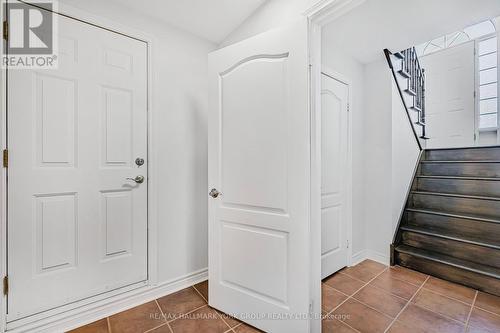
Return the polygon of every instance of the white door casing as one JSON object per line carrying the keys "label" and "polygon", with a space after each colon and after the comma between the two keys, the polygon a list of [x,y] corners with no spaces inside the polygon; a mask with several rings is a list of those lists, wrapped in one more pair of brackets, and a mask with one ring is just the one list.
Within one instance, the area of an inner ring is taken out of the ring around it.
{"label": "white door casing", "polygon": [[322,148],[321,157],[322,162],[321,201],[322,212],[321,216],[322,258],[322,279],[331,275],[349,264],[348,238],[350,225],[349,214],[349,174],[348,170],[349,164],[349,118],[348,114],[349,94],[349,86],[327,74],[322,73],[321,100],[321,112],[322,134],[321,144]]}
{"label": "white door casing", "polygon": [[426,148],[445,148],[475,146],[474,134],[476,130],[475,119],[475,100],[474,96],[475,86],[475,45],[474,40],[466,43],[428,55],[421,58],[421,65],[425,69],[426,79],[426,119],[427,131],[429,139],[426,143]]}
{"label": "white door casing", "polygon": [[212,53],[209,57],[209,185],[222,193],[216,198],[209,198],[209,301],[211,306],[237,317],[267,332],[309,332],[310,318],[294,318],[309,314],[310,293],[310,129],[307,26],[306,20],[292,27],[270,31]]}
{"label": "white door casing", "polygon": [[[8,70],[8,145],[10,156],[8,175],[8,270],[10,285],[8,301],[8,322],[76,301],[147,280],[147,43],[65,17],[59,16],[59,68],[55,70]],[[125,178],[144,175],[144,183],[138,184]],[[146,162],[139,168],[135,163],[135,157],[142,157]]]}

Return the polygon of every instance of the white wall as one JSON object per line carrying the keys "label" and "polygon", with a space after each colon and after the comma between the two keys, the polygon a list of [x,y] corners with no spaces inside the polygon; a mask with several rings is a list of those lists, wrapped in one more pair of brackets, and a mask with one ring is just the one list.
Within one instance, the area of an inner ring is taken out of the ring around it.
{"label": "white wall", "polygon": [[392,78],[386,60],[382,58],[375,62],[365,66],[365,113],[363,118],[365,122],[365,136],[364,145],[365,200],[366,247],[371,254],[381,260],[387,261],[389,253],[389,246],[391,237],[392,219],[391,185],[392,179],[392,153]]}
{"label": "white wall", "polygon": [[366,248],[365,236],[364,197],[365,186],[364,167],[364,142],[365,138],[364,119],[364,81],[365,77],[364,66],[349,56],[341,52],[342,48],[323,40],[322,61],[325,69],[333,71],[340,74],[348,79],[351,83],[350,90],[352,104],[350,109],[352,113],[352,155],[353,161],[352,165],[353,187],[352,191],[353,203],[353,229],[352,250],[355,255]]}
{"label": "white wall", "polygon": [[159,227],[158,234],[158,283],[174,280],[207,268],[207,106],[207,54],[214,49],[215,45],[150,18],[142,17],[100,0],[88,0],[84,2],[73,0],[63,1],[97,15],[140,30],[154,37],[152,60],[153,72],[153,105],[155,113],[153,145],[157,148],[157,158],[154,167],[158,172],[157,182],[158,192],[157,198]]}
{"label": "white wall", "polygon": [[402,211],[406,203],[406,198],[407,192],[413,180],[413,174],[420,155],[420,150],[412,130],[412,126],[409,121],[395,82],[393,80],[392,87],[392,173],[391,192],[392,214],[391,238],[394,234]]}
{"label": "white wall", "polygon": [[225,40],[221,43],[221,47],[226,46],[245,39],[268,30],[286,25],[295,21],[301,18],[303,13],[314,5],[323,0],[270,0],[263,5],[238,28],[228,35]]}
{"label": "white wall", "polygon": [[366,249],[370,257],[388,263],[390,255],[390,246],[401,212],[405,205],[407,192],[412,180],[413,173],[419,156],[420,150],[407,117],[405,109],[391,73],[385,59],[381,59],[365,66],[365,113],[363,117],[365,130],[363,143],[364,149],[364,174],[365,184],[364,211],[366,230]]}

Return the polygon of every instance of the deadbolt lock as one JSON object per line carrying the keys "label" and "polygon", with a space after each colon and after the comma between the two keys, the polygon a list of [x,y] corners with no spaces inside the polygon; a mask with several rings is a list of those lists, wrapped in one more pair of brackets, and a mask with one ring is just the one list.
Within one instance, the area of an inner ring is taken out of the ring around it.
{"label": "deadbolt lock", "polygon": [[136,165],[140,167],[140,166],[144,165],[145,161],[143,158],[137,158],[135,161]]}

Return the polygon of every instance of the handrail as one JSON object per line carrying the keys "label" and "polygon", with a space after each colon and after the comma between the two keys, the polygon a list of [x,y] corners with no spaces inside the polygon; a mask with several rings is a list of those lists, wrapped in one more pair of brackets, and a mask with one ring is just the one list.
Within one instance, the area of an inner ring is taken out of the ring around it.
{"label": "handrail", "polygon": [[391,57],[394,54],[387,49],[384,49],[384,53],[387,61],[392,73],[397,87],[407,115],[412,130],[420,151],[424,150],[423,149],[423,148],[418,135],[414,127],[412,118],[411,118],[409,109],[406,102],[404,95],[398,80],[396,72],[393,65]]}

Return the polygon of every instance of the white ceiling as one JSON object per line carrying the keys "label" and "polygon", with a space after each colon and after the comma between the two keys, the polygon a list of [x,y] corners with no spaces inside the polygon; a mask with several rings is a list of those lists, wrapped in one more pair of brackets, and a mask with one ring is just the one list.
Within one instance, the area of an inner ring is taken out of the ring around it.
{"label": "white ceiling", "polygon": [[440,36],[460,30],[468,26],[500,15],[500,0],[366,0],[365,4],[326,26],[323,32],[323,41],[340,48],[363,63],[369,63],[381,57],[383,48],[388,48],[393,51],[401,50],[430,40]]}
{"label": "white ceiling", "polygon": [[150,0],[146,1],[130,0],[107,0],[105,1],[113,2],[124,9],[129,9],[141,14],[158,19],[164,22],[205,39],[218,44],[228,35],[234,30],[260,6],[268,0]]}

